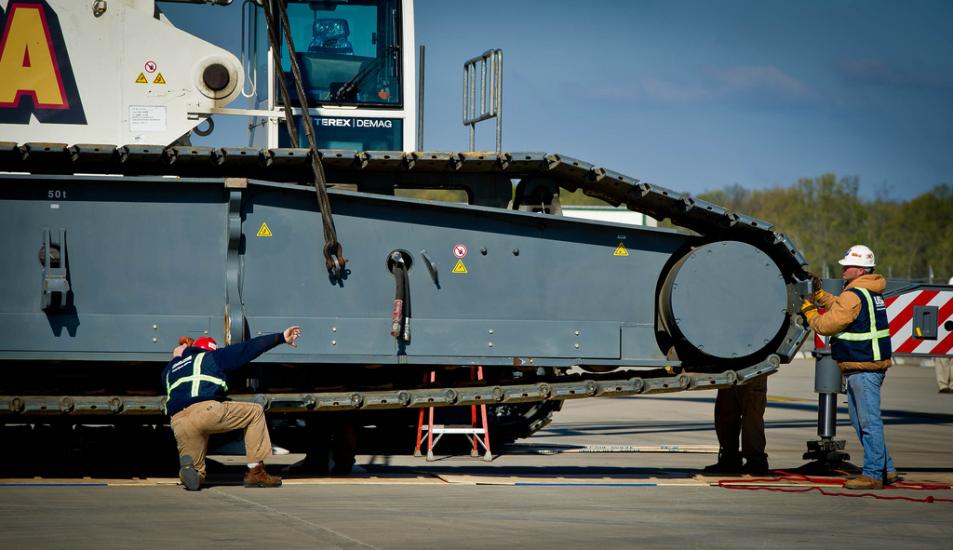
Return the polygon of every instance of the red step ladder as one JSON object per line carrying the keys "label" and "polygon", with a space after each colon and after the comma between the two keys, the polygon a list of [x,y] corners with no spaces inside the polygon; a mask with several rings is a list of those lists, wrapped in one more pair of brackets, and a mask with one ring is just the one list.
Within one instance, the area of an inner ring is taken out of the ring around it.
{"label": "red step ladder", "polygon": [[[422,456],[421,447],[423,432],[426,428],[427,434],[427,461],[434,461],[433,449],[445,434],[456,435],[465,435],[469,437],[472,443],[471,456],[475,457],[480,456],[479,447],[482,447],[485,452],[483,456],[483,461],[492,461],[487,415],[487,407],[484,403],[480,405],[471,405],[471,422],[470,426],[462,425],[454,425],[434,424],[435,407],[427,407],[428,421],[425,426],[424,419],[425,410],[421,408],[419,414],[414,456],[418,457]],[[483,381],[483,366],[470,367],[470,381]],[[436,383],[436,370],[431,370],[428,378],[426,374],[423,382],[432,384]],[[479,419],[477,412],[478,406],[480,410]]]}

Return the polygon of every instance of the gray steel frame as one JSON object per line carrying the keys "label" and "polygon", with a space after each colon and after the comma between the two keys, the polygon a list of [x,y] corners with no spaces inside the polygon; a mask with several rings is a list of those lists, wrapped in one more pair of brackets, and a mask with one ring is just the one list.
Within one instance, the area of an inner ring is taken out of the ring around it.
{"label": "gray steel frame", "polygon": [[[786,362],[808,334],[796,311],[804,261],[798,250],[769,224],[649,183],[645,183],[562,155],[538,153],[507,153],[495,154],[320,151],[332,181],[356,183],[359,190],[393,194],[394,187],[461,187],[467,190],[473,204],[493,207],[439,205],[361,194],[338,193],[335,200],[352,213],[343,218],[358,225],[353,232],[358,238],[371,232],[372,240],[386,234],[390,246],[376,252],[383,256],[399,246],[421,257],[430,271],[439,252],[453,246],[443,240],[465,237],[478,240],[493,239],[492,246],[512,247],[512,265],[505,265],[496,254],[489,272],[504,277],[470,277],[480,285],[452,295],[465,296],[478,305],[495,304],[502,314],[470,316],[458,303],[445,304],[441,312],[465,312],[457,317],[457,335],[472,348],[478,321],[521,322],[530,318],[541,333],[528,332],[527,341],[541,343],[527,345],[526,358],[504,337],[494,342],[492,354],[467,348],[462,353],[429,354],[419,360],[432,364],[456,364],[463,357],[486,364],[504,364],[503,355],[511,355],[532,365],[539,364],[540,356],[551,358],[546,364],[557,366],[580,364],[658,364],[660,350],[650,332],[637,333],[654,325],[654,297],[659,293],[659,255],[670,258],[674,249],[692,242],[741,241],[761,249],[780,269],[788,290],[786,333],[770,346]],[[77,191],[87,192],[85,217],[71,223],[80,227],[94,227],[93,219],[119,219],[144,208],[145,232],[155,241],[165,225],[177,222],[176,231],[185,226],[198,231],[198,241],[213,233],[194,220],[227,219],[225,237],[220,244],[207,243],[206,250],[225,251],[224,288],[212,293],[225,297],[225,305],[205,305],[202,330],[213,330],[227,312],[227,338],[234,340],[250,314],[240,310],[249,306],[242,292],[256,293],[244,284],[248,260],[247,245],[255,243],[247,231],[237,230],[239,222],[247,223],[248,216],[275,206],[248,199],[266,190],[275,198],[277,191],[307,193],[310,187],[259,182],[249,185],[244,178],[194,180],[196,185],[179,179],[178,194],[152,188],[164,179],[132,179],[67,177],[58,181],[38,176],[8,176],[16,181],[2,187],[0,207],[23,220],[4,233],[12,242],[3,249],[12,253],[26,240],[13,237],[46,219],[51,227],[77,210]],[[170,147],[162,150],[147,146],[116,147],[103,145],[13,144],[0,142],[0,169],[33,174],[75,172],[228,176],[233,175],[264,176],[273,181],[298,181],[311,175],[308,151],[295,149],[264,150],[233,148]],[[655,261],[633,267],[634,279],[646,278],[633,293],[630,273],[613,273],[622,265],[599,252],[627,238],[618,226],[561,219],[555,216],[505,211],[514,178],[550,181],[552,188],[581,189],[612,204],[623,204],[659,218],[671,217],[674,223],[699,231],[701,238],[642,228],[632,229],[641,233],[632,249],[637,264],[645,253]],[[576,297],[579,282],[588,283],[607,276],[611,283],[606,287],[624,299],[612,301],[602,298],[609,305],[588,319],[586,305],[577,308],[571,299],[559,313],[540,320],[538,312],[526,313],[527,303],[553,305],[553,298],[533,298],[538,290],[506,270],[530,265],[531,280],[557,286],[561,295]],[[699,315],[713,315],[743,300],[756,315],[765,312],[764,296],[724,297],[723,280],[698,291],[706,296]],[[288,219],[290,228],[306,228],[298,238],[308,244],[315,239],[315,208],[311,200],[285,200],[276,210]],[[594,331],[571,327],[590,338],[603,333],[593,342],[575,341],[569,353],[551,348],[554,337],[542,334],[566,329],[559,324],[584,322],[610,323]],[[338,304],[297,300],[292,304],[309,303],[309,311],[294,316],[315,318],[314,311],[342,311],[350,331],[373,334],[373,315],[355,315]],[[321,270],[290,250],[272,260],[294,259],[296,280],[286,282],[292,289],[303,280],[320,279]],[[58,217],[48,217],[54,210],[47,194],[58,183],[73,187]],[[354,361],[367,363],[380,356],[381,342],[365,341],[365,350],[351,349],[346,355]],[[435,315],[431,324],[423,322],[423,333],[432,337],[448,329],[443,316]],[[48,358],[49,349],[38,355],[35,348],[5,348],[8,355],[23,358]],[[376,294],[375,305],[386,300],[386,282],[366,280],[362,284]],[[632,295],[645,296],[642,307],[620,313],[613,309]],[[96,357],[120,360],[137,359],[132,350],[111,349]],[[125,236],[136,224],[129,220],[104,233]],[[180,215],[203,204],[205,216],[182,221]],[[168,281],[150,280],[157,293],[168,298]],[[520,248],[543,255],[535,261],[517,260]],[[192,189],[215,189],[215,197],[198,200]],[[31,213],[23,218],[15,200],[26,198]],[[89,319],[87,324],[107,322],[114,310]],[[621,336],[608,338],[606,329],[614,323],[620,325]],[[517,280],[517,291],[487,292],[487,286],[512,287]],[[104,215],[103,207],[123,202],[114,215]],[[117,249],[138,251],[126,241],[114,243]],[[517,298],[503,304],[482,298],[487,295],[499,301],[499,296]],[[69,349],[56,359],[66,358],[88,350]],[[393,362],[408,362],[407,354],[399,349]],[[29,269],[23,251],[15,269]],[[608,341],[629,341],[616,353]],[[148,300],[136,304],[136,312],[148,308]],[[23,311],[37,316],[38,303]],[[162,208],[169,212],[169,218],[155,218]],[[436,225],[426,223],[431,215],[443,221]],[[136,266],[152,265],[151,260],[131,262]],[[85,253],[82,261],[92,261],[98,255]],[[745,287],[742,281],[730,281],[736,289]],[[75,247],[71,246],[64,261],[69,262]],[[416,351],[428,348],[415,339]],[[179,250],[165,251],[179,259]],[[335,324],[320,329],[341,329]],[[743,335],[728,336],[741,342]],[[461,231],[456,237],[446,230]],[[602,345],[603,352],[591,353]],[[145,280],[153,272],[146,269]],[[179,209],[177,201],[188,206]],[[336,338],[330,345],[339,346]]]}
{"label": "gray steel frame", "polygon": [[[669,231],[613,225],[483,207],[445,204],[358,193],[332,192],[337,225],[353,241],[349,276],[337,283],[328,279],[315,241],[321,227],[310,187],[252,181],[244,187],[232,180],[15,176],[1,176],[0,228],[7,265],[0,282],[0,359],[97,360],[164,360],[180,335],[210,334],[227,342],[239,342],[246,327],[251,337],[299,323],[308,336],[299,349],[270,354],[270,360],[295,363],[452,364],[567,366],[578,364],[653,366],[671,364],[655,344],[655,288],[666,263],[689,237]],[[389,314],[394,288],[384,260],[393,249],[406,249],[415,263],[410,270],[414,334],[411,344],[399,344],[388,333]],[[66,228],[63,258],[71,291],[63,307],[43,307],[39,290],[44,270],[36,255],[49,228]],[[453,273],[456,258],[450,253],[456,243],[468,245],[467,273]],[[611,255],[620,238],[630,244],[631,257],[623,261]],[[441,275],[436,284],[423,266],[425,250]],[[266,225],[273,237],[255,236]],[[648,292],[622,292],[630,287],[653,289]],[[64,198],[50,201],[50,190]]]}

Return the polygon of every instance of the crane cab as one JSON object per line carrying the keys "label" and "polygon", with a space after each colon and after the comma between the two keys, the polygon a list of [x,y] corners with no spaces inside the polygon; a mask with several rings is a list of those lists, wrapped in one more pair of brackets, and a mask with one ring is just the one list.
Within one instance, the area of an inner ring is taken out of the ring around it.
{"label": "crane cab", "polygon": [[[274,116],[258,116],[250,126],[250,145],[258,147],[307,147],[303,132],[299,131],[301,142],[293,144],[285,127],[283,106],[278,86],[282,78],[287,84],[294,109],[294,123],[302,130],[302,113],[291,70],[291,57],[298,61],[309,108],[307,115],[313,118],[318,149],[378,150],[412,150],[415,143],[415,81],[413,7],[413,0],[324,0],[324,1],[287,1],[288,23],[296,51],[289,51],[282,39],[279,66],[275,66],[269,44],[264,8],[250,2],[246,8],[246,32],[251,31],[245,46],[247,51],[246,72],[251,64],[255,73],[250,78],[256,83],[253,99],[255,110],[273,112]],[[285,29],[278,29],[280,37]]]}

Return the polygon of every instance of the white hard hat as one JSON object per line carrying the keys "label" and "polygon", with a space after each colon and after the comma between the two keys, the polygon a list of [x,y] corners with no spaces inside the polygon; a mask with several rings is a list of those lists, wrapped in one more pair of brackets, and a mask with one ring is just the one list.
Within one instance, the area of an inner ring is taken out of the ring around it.
{"label": "white hard hat", "polygon": [[865,245],[855,245],[849,248],[843,257],[838,263],[843,266],[851,266],[869,268],[875,267],[875,257],[873,251]]}

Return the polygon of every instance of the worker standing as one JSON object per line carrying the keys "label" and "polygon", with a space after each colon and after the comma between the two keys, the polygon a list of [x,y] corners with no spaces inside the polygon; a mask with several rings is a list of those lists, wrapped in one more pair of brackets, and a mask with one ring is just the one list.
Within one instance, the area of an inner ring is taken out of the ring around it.
{"label": "worker standing", "polygon": [[[754,378],[744,385],[718,389],[715,406],[715,428],[719,443],[719,451],[718,462],[705,468],[704,473],[733,474],[744,473],[758,475],[766,474],[769,470],[765,449],[766,445],[764,417],[766,407],[767,375]],[[739,451],[739,435],[742,443]]]}
{"label": "worker standing", "polygon": [[248,470],[244,477],[244,487],[276,487],[281,485],[281,479],[266,472],[263,461],[272,455],[272,446],[261,404],[230,401],[226,398],[228,375],[274,347],[286,342],[294,348],[301,333],[299,326],[292,326],[279,333],[261,336],[248,341],[219,348],[211,337],[204,336],[194,340],[184,337],[173,352],[173,357],[163,371],[162,380],[167,396],[166,411],[170,418],[180,457],[180,478],[187,490],[198,490],[205,477],[205,460],[209,435],[244,428]]}
{"label": "worker standing", "polygon": [[[939,389],[939,393],[953,393],[953,358],[947,356],[934,358],[937,383]],[[947,283],[953,287],[953,277]]]}
{"label": "worker standing", "polygon": [[[886,447],[881,409],[881,389],[887,370],[892,364],[892,352],[886,307],[882,294],[886,286],[885,277],[874,273],[875,259],[873,251],[864,245],[854,245],[838,263],[842,266],[842,277],[846,284],[845,290],[838,296],[833,296],[815,285],[814,302],[805,298],[801,309],[810,326],[818,335],[831,337],[831,353],[846,379],[849,415],[864,451],[863,474],[846,482],[845,489],[882,489],[885,482],[889,484],[899,479],[891,457]],[[818,314],[817,305],[826,310],[824,314]]]}
{"label": "worker standing", "polygon": [[934,359],[935,365],[936,378],[939,389],[939,393],[953,393],[953,358],[945,356],[943,357],[937,357]]}

